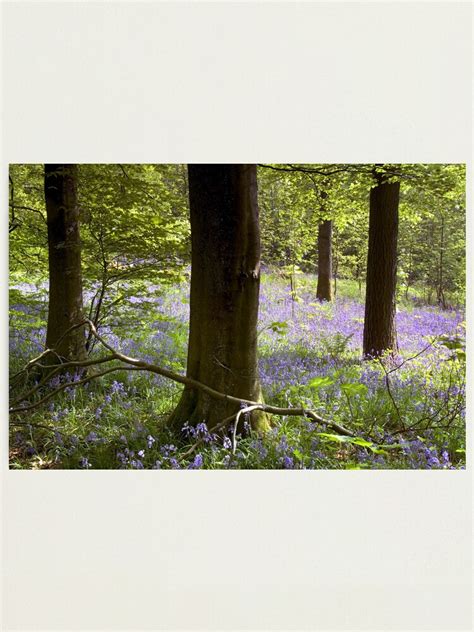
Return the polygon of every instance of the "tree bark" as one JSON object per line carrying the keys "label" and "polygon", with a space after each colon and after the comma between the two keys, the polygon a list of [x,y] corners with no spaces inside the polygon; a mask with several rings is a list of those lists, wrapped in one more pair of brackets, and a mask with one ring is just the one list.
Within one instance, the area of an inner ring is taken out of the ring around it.
{"label": "tree bark", "polygon": [[379,178],[377,186],[371,189],[370,196],[369,236],[367,268],[365,314],[363,344],[363,352],[365,356],[378,356],[388,350],[397,351],[397,341],[395,321],[396,305],[398,214],[400,183],[389,183]]}
{"label": "tree bark", "polygon": [[85,340],[83,328],[78,328],[66,334],[65,332],[82,319],[83,302],[82,291],[81,254],[79,223],[79,211],[77,203],[77,165],[55,164],[44,164],[44,183],[47,219],[49,266],[49,305],[46,344],[48,348],[54,348],[61,357],[67,360],[79,360],[85,358]]}
{"label": "tree bark", "polygon": [[446,301],[444,293],[444,279],[443,275],[444,271],[444,262],[445,240],[445,224],[444,215],[441,218],[440,232],[439,255],[438,273],[437,286],[437,300],[438,304],[442,309],[446,309]]}
{"label": "tree bark", "polygon": [[325,220],[318,225],[318,271],[317,300],[333,301],[332,284],[332,220]]}
{"label": "tree bark", "polygon": [[[257,365],[257,324],[260,278],[260,242],[256,171],[256,165],[203,165],[188,165],[192,254],[189,344],[188,348],[187,375],[219,391],[245,400],[262,401]],[[179,431],[186,421],[192,426],[205,421],[209,428],[238,411],[235,402],[215,401],[204,392],[186,387],[179,403],[169,420],[170,426]],[[251,413],[251,425],[255,428],[265,429],[268,424],[267,416],[261,410]]]}

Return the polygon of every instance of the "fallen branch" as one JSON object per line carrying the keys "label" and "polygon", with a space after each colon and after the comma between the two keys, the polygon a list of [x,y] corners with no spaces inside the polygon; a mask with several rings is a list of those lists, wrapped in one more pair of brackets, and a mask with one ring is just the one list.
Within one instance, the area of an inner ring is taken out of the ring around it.
{"label": "fallen branch", "polygon": [[[240,406],[244,403],[245,407],[212,428],[214,431],[227,425],[247,408],[258,409],[279,416],[301,416],[310,418],[317,423],[326,425],[340,434],[351,437],[355,436],[352,431],[335,422],[324,419],[312,411],[302,408],[282,408],[222,393],[192,378],[181,375],[151,363],[125,355],[115,349],[99,334],[93,322],[88,318],[73,327],[88,326],[94,336],[112,355],[94,361],[70,362],[54,365],[54,370],[59,370],[66,366],[89,366],[95,363],[102,363],[117,360],[128,366],[116,366],[86,377],[80,380],[65,383],[59,386],[36,402],[25,406],[16,406],[9,409],[10,414],[18,414],[35,409],[50,399],[59,392],[69,387],[75,387],[112,372],[123,370],[139,370],[151,372],[171,380],[182,384],[186,387],[201,390],[213,398],[234,403]],[[38,358],[27,365],[28,369],[42,358],[42,353]],[[25,395],[15,401],[19,404],[27,399]],[[31,391],[27,395],[31,397]]]}

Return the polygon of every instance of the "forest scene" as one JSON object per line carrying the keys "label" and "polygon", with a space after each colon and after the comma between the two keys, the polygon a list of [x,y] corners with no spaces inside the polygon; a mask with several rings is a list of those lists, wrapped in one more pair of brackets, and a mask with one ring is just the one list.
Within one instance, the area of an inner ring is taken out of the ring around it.
{"label": "forest scene", "polygon": [[458,164],[13,164],[9,173],[10,469],[461,469],[465,467],[465,182],[465,165]]}

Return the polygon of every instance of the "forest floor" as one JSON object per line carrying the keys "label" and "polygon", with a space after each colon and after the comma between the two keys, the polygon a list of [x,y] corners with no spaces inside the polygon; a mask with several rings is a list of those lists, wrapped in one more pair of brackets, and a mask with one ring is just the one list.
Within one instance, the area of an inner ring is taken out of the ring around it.
{"label": "forest floor", "polygon": [[[10,467],[24,469],[385,469],[456,469],[465,467],[465,327],[463,311],[423,305],[416,298],[400,300],[396,320],[400,350],[396,357],[368,361],[361,358],[364,309],[362,293],[354,282],[338,281],[338,295],[333,305],[315,300],[316,278],[311,275],[299,275],[296,296],[291,296],[288,279],[269,273],[262,278],[259,332],[259,367],[266,404],[307,408],[354,431],[354,437],[340,436],[326,426],[298,417],[272,417],[273,429],[263,437],[253,433],[232,443],[232,427],[226,436],[211,434],[203,423],[196,428],[186,428],[181,441],[167,431],[166,418],[178,401],[182,386],[154,374],[120,371],[76,388],[67,388],[38,409],[10,417]],[[109,343],[121,352],[185,374],[189,307],[189,289],[186,283],[166,288],[141,283],[121,287],[122,299],[101,331]],[[47,292],[42,284],[18,282],[11,291],[10,320],[10,370],[13,374],[44,349]]]}

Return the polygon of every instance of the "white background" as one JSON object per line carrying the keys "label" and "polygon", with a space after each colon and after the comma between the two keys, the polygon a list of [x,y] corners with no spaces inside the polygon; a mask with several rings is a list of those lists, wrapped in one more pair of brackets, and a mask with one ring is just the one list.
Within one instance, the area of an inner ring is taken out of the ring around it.
{"label": "white background", "polygon": [[128,3],[3,3],[2,255],[2,394],[3,624],[5,629],[200,629],[204,630],[255,629],[375,629],[452,630],[471,629],[471,471],[467,471],[364,472],[159,472],[7,471],[7,324],[6,307],[7,163],[15,162],[471,162],[471,3]]}

